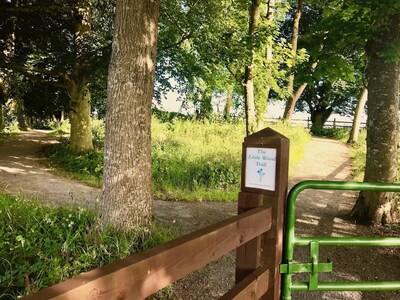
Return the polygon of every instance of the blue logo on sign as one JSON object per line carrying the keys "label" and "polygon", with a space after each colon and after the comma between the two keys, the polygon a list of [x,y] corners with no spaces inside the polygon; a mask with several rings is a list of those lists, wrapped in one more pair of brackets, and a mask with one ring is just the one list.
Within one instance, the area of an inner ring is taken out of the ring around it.
{"label": "blue logo on sign", "polygon": [[258,169],[257,173],[259,176],[260,183],[262,181],[262,177],[266,175],[263,169],[264,168],[259,168],[261,169]]}

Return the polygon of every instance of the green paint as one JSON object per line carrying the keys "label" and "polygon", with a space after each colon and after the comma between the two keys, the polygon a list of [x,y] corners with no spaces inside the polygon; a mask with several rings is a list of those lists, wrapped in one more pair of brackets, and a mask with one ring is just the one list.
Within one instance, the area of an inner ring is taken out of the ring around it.
{"label": "green paint", "polygon": [[[283,263],[280,267],[280,271],[283,275],[282,280],[282,300],[292,300],[291,291],[377,291],[400,290],[400,281],[396,282],[385,281],[379,282],[318,282],[318,272],[332,272],[332,263],[318,263],[319,246],[400,246],[400,238],[346,237],[295,237],[295,205],[298,195],[303,191],[307,189],[330,190],[378,191],[379,192],[400,192],[400,184],[388,183],[340,182],[342,181],[318,181],[310,180],[301,182],[292,188],[287,199],[287,210],[286,231],[284,248]],[[293,254],[295,246],[310,246],[310,262],[306,263],[293,263]],[[292,273],[305,273],[310,273],[309,282],[292,282]]]}

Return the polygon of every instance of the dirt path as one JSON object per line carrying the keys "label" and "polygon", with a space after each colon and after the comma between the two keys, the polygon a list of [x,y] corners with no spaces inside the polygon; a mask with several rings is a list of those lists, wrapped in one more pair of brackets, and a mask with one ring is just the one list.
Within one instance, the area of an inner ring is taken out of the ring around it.
{"label": "dirt path", "polygon": [[29,196],[37,197],[45,203],[58,205],[61,204],[74,204],[92,208],[96,207],[97,200],[99,193],[99,189],[89,187],[73,180],[54,175],[40,162],[44,159],[39,157],[39,149],[46,144],[55,143],[55,141],[46,137],[47,131],[30,131],[28,132],[22,132],[18,135],[8,139],[0,144],[0,188],[14,194],[21,192]]}
{"label": "dirt path", "polygon": [[[97,199],[101,190],[85,186],[75,181],[53,175],[41,164],[37,154],[40,146],[53,141],[46,138],[43,132],[34,131],[24,133],[0,145],[0,187],[12,193],[22,192],[28,195],[35,195],[49,204],[73,203],[93,208],[97,207]],[[361,235],[365,236],[391,234],[390,228],[383,229],[358,226],[347,219],[347,215],[355,200],[354,194],[347,192],[336,192],[306,191],[300,195],[298,202],[296,232],[301,235],[319,236],[348,236]],[[322,280],[348,281],[353,280],[397,280],[400,276],[400,254],[398,250],[379,248],[325,248],[321,249],[320,261],[326,261],[327,256],[333,261],[335,273],[320,274]],[[296,169],[290,181],[291,186],[303,179],[350,180],[351,162],[347,147],[339,142],[314,137],[307,147],[305,156]],[[180,234],[185,234],[236,214],[236,203],[190,203],[155,201],[155,217],[168,226],[177,228]],[[216,262],[180,281],[172,287],[173,299],[216,299],[232,286],[234,281],[234,254],[230,253]],[[312,293],[295,293],[293,299],[314,299],[393,300],[400,299],[400,292],[372,293],[348,292]],[[303,249],[296,254],[297,259],[307,261],[308,252]]]}

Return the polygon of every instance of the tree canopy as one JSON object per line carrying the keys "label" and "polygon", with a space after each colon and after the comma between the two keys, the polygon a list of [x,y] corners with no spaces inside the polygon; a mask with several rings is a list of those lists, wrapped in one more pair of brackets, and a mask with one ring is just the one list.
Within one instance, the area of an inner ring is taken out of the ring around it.
{"label": "tree canopy", "polygon": [[[372,153],[390,147],[392,155],[384,169],[396,170],[378,178],[369,175],[377,170],[367,166],[366,180],[393,181],[397,174],[397,138],[398,68],[400,57],[400,46],[398,30],[400,4],[398,0],[367,1],[315,0],[203,0],[172,0],[161,2],[158,30],[157,62],[155,68],[155,84],[153,101],[158,102],[168,91],[177,91],[184,105],[193,104],[198,119],[212,118],[214,114],[212,101],[216,99],[226,105],[222,113],[229,120],[231,105],[235,106],[246,121],[247,134],[257,130],[266,111],[268,101],[288,100],[284,117],[289,120],[294,109],[310,112],[314,131],[318,131],[332,112],[352,114],[361,91],[368,87],[368,164],[378,164]],[[113,34],[116,2],[102,0],[1,0],[0,6],[0,130],[4,127],[4,120],[17,120],[23,130],[50,117],[68,113],[71,124],[70,150],[74,152],[89,151],[93,149],[91,126],[91,116],[103,117],[107,114],[106,95],[110,88],[107,83]],[[394,219],[394,214],[387,211],[377,217],[376,208],[388,203],[379,198],[369,211],[355,209],[354,216],[369,215],[369,222],[381,222],[384,215]],[[377,121],[384,110],[392,121],[381,124]],[[390,94],[386,102],[378,100],[384,91]],[[384,137],[378,132],[387,132],[385,141],[374,137]],[[368,206],[369,200],[362,200],[362,207]]]}

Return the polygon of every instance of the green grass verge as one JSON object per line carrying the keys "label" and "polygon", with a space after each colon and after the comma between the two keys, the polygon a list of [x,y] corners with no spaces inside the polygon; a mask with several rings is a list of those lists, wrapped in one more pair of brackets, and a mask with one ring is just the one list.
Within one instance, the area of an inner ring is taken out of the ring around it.
{"label": "green grass verge", "polygon": [[48,159],[48,163],[58,175],[69,177],[82,181],[91,186],[100,187],[102,182],[103,162],[103,152],[100,150],[96,150],[91,152],[76,154],[69,153],[68,139],[60,139],[60,144],[50,145],[42,149],[44,154]]}
{"label": "green grass verge", "polygon": [[4,142],[4,140],[13,135],[16,135],[11,133],[0,132],[0,143],[3,142]]}
{"label": "green grass verge", "polygon": [[350,149],[351,156],[353,159],[353,176],[355,181],[363,181],[364,177],[365,168],[366,160],[366,130],[363,128],[360,132],[358,140],[356,143],[351,144]]}
{"label": "green grass verge", "polygon": [[346,143],[349,138],[350,132],[350,130],[349,129],[339,128],[324,128],[321,130],[319,130],[313,133],[313,135],[323,137],[329,138],[330,139],[339,140],[345,143]]}
{"label": "green grass verge", "polygon": [[[235,201],[240,187],[241,161],[242,142],[245,135],[245,123],[233,123],[221,122],[207,123],[180,119],[175,118],[165,123],[153,117],[152,122],[152,167],[153,189],[155,197],[161,199],[196,201]],[[67,142],[63,142],[48,149],[46,153],[53,167],[63,170],[72,176],[91,185],[100,186],[102,181],[103,163],[102,145],[104,144],[104,130],[98,120],[95,127],[95,143],[99,149],[93,152],[76,155],[69,154]],[[310,136],[306,129],[299,127],[292,127],[282,123],[266,124],[290,139],[290,173],[304,154],[305,146],[310,140]]]}
{"label": "green grass verge", "polygon": [[79,208],[74,209],[61,207],[55,208],[42,205],[21,196],[14,197],[0,192],[0,299],[15,299],[20,296],[34,292],[45,287],[50,286],[86,271],[96,268],[145,249],[167,241],[175,237],[172,232],[159,226],[154,226],[153,235],[144,241],[140,235],[126,234],[107,229],[99,231],[97,225],[98,219],[95,213]]}

